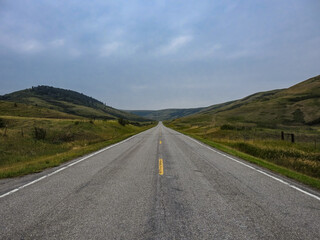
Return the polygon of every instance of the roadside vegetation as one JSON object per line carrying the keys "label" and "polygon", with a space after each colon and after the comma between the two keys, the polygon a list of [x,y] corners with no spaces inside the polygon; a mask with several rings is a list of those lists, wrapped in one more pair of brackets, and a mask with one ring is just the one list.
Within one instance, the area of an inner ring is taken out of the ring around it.
{"label": "roadside vegetation", "polygon": [[111,107],[93,98],[74,91],[46,86],[38,86],[4,95],[0,97],[0,178],[13,177],[41,171],[46,168],[57,166],[62,163],[81,156],[109,145],[120,141],[124,139],[154,126],[155,122]]}
{"label": "roadside vegetation", "polygon": [[[275,128],[263,128],[251,123],[249,124],[242,123],[236,124],[222,124],[218,125],[202,121],[200,125],[195,122],[190,122],[186,119],[178,119],[171,121],[164,122],[167,126],[197,139],[205,143],[228,153],[232,154],[286,176],[300,181],[316,188],[320,189],[320,127],[314,126],[306,126]],[[281,132],[284,132],[284,139],[281,141]],[[294,134],[294,143],[292,143],[291,134]]]}
{"label": "roadside vegetation", "polygon": [[284,175],[320,189],[320,75],[299,83],[289,88],[264,92],[256,93],[242,99],[211,106],[195,114],[178,119],[166,122],[167,126],[184,133],[204,142],[209,145]]}
{"label": "roadside vegetation", "polygon": [[127,120],[97,120],[81,118],[77,119],[55,118],[41,118],[29,117],[7,116],[0,116],[0,178],[12,177],[41,171],[46,168],[57,166],[62,163],[117,142],[154,126],[153,122],[131,122]]}

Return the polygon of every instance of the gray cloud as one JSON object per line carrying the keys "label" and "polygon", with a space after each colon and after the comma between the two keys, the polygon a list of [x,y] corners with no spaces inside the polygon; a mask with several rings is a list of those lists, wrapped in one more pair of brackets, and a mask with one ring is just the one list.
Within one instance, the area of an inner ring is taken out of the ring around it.
{"label": "gray cloud", "polygon": [[319,17],[320,3],[316,0],[278,1],[274,0],[252,1],[170,1],[166,0],[146,1],[139,0],[129,1],[110,1],[100,0],[86,1],[20,0],[0,2],[0,95],[34,85],[44,84],[73,89],[89,95],[118,108],[143,109],[154,109],[170,107],[189,107],[204,106],[239,98],[257,91],[286,87],[313,76],[319,74],[320,50],[320,40]]}

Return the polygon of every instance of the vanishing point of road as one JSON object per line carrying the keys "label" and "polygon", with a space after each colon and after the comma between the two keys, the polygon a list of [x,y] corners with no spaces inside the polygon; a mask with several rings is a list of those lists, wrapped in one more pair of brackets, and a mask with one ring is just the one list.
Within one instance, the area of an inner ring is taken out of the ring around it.
{"label": "vanishing point of road", "polygon": [[19,178],[0,180],[0,239],[320,239],[320,193],[238,159],[215,150],[177,132],[165,127],[161,124],[122,142],[85,157],[71,161],[57,168]]}

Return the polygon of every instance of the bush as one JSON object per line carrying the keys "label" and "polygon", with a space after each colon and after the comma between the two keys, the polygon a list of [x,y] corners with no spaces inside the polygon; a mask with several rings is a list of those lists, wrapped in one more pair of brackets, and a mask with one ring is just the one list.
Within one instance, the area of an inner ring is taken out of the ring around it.
{"label": "bush", "polygon": [[129,121],[125,119],[120,118],[119,120],[118,118],[118,123],[123,126],[126,126],[124,125],[129,124]]}
{"label": "bush", "polygon": [[33,133],[34,139],[39,140],[44,140],[46,136],[46,130],[42,128],[36,127],[34,127],[34,129]]}
{"label": "bush", "polygon": [[63,132],[65,133],[61,133],[59,137],[59,140],[62,142],[69,142],[74,141],[75,137],[76,136],[72,133],[68,132]]}
{"label": "bush", "polygon": [[130,124],[134,125],[135,126],[139,126],[137,127],[143,126],[138,122],[132,122]]}
{"label": "bush", "polygon": [[0,128],[4,128],[6,125],[4,120],[0,118]]}
{"label": "bush", "polygon": [[221,126],[220,129],[223,130],[236,130],[236,127],[228,124],[225,124]]}
{"label": "bush", "polygon": [[246,126],[236,126],[228,124],[225,124],[221,126],[220,129],[223,130],[233,130],[240,131],[247,130],[251,130],[252,127]]}

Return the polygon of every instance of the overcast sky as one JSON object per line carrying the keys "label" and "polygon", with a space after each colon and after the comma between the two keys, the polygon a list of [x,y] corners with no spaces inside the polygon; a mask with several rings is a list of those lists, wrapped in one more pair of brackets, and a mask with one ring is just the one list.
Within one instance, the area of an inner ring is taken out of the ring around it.
{"label": "overcast sky", "polygon": [[0,0],[0,95],[39,85],[48,85],[78,91],[104,102],[111,106],[122,109],[157,109],[207,106],[244,97],[255,92],[288,87],[306,79],[320,74],[320,0],[245,0],[239,1],[203,0],[128,0],[92,0],[88,1],[72,0],[63,1],[53,0]]}

